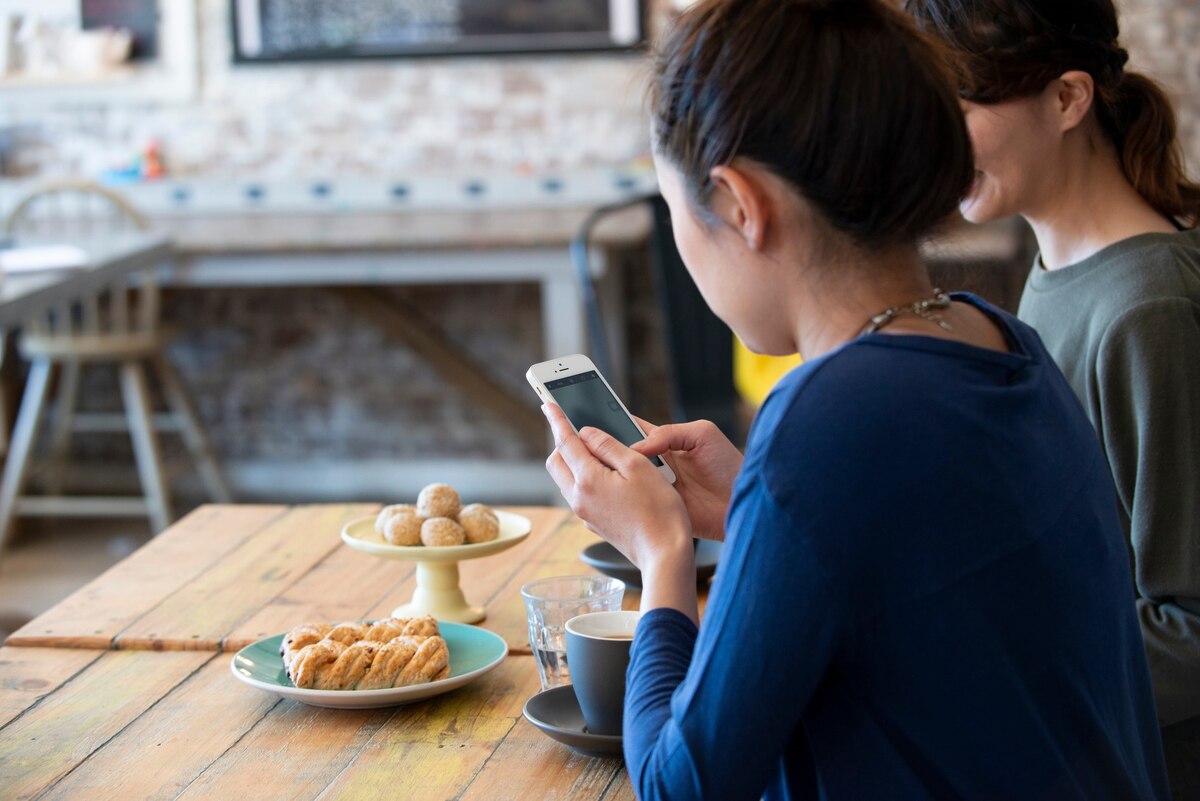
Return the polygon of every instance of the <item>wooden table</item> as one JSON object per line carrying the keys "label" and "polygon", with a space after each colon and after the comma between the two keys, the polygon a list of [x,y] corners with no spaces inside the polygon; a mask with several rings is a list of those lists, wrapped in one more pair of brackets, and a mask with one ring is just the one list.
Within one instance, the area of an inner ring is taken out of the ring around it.
{"label": "wooden table", "polygon": [[[504,636],[512,650],[499,668],[457,691],[412,706],[348,712],[306,706],[245,686],[230,675],[230,651],[303,622],[380,617],[411,596],[415,578],[411,563],[377,559],[342,546],[338,535],[343,523],[378,510],[373,504],[308,506],[205,506],[192,513],[115,567],[12,635],[0,652],[0,798],[234,798],[252,793],[262,798],[533,799],[633,799],[621,759],[584,757],[546,738],[522,717],[523,702],[539,690],[536,666],[530,654],[520,585],[536,577],[594,572],[578,559],[579,550],[598,539],[565,510],[543,507],[512,508],[534,521],[530,538],[501,554],[461,563],[462,584],[469,600],[485,605],[488,617],[481,625]],[[638,593],[626,592],[625,608],[637,608]]]}

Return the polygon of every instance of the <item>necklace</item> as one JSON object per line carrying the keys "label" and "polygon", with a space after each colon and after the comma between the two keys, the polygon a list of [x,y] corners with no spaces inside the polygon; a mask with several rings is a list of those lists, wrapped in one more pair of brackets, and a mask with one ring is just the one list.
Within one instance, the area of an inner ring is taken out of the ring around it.
{"label": "necklace", "polygon": [[870,317],[858,336],[876,332],[891,322],[897,317],[904,314],[913,314],[936,324],[946,331],[953,330],[935,310],[950,308],[951,298],[939,288],[934,288],[932,296],[906,305],[898,305],[890,307]]}

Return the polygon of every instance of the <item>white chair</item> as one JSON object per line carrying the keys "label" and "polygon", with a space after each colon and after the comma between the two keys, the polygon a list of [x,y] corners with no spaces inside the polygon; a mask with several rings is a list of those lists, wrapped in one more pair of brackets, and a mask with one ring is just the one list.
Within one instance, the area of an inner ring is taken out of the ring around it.
{"label": "white chair", "polygon": [[[159,287],[154,269],[128,279],[123,278],[101,291],[55,309],[28,324],[18,344],[21,355],[31,364],[0,486],[0,552],[16,516],[147,516],[155,533],[167,527],[173,519],[167,480],[164,475],[156,430],[179,432],[194,461],[207,491],[215,502],[230,503],[233,497],[180,378],[165,356],[165,340],[159,325]],[[71,241],[149,228],[148,220],[116,193],[92,183],[67,181],[46,185],[26,197],[9,215],[5,227],[6,234]],[[61,494],[71,432],[80,431],[129,431],[143,497],[65,496]],[[76,411],[82,368],[98,364],[116,365],[125,414],[81,414]],[[58,373],[44,496],[24,495],[34,448],[46,410],[53,374]],[[147,370],[157,375],[170,410],[168,414],[153,415],[147,381]]]}

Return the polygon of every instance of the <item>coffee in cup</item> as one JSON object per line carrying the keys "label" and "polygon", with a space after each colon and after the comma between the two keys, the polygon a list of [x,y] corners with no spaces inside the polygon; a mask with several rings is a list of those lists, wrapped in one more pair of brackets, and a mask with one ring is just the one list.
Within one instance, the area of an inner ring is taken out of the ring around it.
{"label": "coffee in cup", "polygon": [[580,615],[567,621],[566,628],[567,659],[570,666],[572,683],[589,732],[604,735],[620,735],[622,731],[626,671],[629,663],[632,641],[640,615],[638,611],[607,611]]}

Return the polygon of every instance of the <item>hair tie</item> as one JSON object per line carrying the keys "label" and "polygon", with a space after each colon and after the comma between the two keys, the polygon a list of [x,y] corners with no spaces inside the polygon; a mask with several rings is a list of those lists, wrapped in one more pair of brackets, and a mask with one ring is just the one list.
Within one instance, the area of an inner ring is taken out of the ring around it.
{"label": "hair tie", "polygon": [[1124,77],[1124,68],[1129,58],[1128,51],[1114,42],[1107,49],[1106,57],[1104,61],[1104,68],[1111,78],[1114,83],[1119,83]]}

